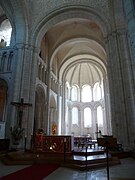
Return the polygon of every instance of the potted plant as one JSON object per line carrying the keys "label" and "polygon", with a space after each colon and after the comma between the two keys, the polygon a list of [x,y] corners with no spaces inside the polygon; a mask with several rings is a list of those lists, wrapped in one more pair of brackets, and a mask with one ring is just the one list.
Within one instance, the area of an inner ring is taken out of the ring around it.
{"label": "potted plant", "polygon": [[21,139],[22,139],[24,130],[24,128],[21,128],[17,126],[15,126],[12,128],[11,126],[10,130],[12,142],[14,145],[18,145],[19,144]]}

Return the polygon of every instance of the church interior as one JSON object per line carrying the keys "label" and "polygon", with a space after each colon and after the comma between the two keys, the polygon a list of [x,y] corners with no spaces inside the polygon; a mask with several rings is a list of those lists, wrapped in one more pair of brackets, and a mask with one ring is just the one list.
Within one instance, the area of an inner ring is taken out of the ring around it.
{"label": "church interior", "polygon": [[[24,161],[35,162],[52,161],[58,161],[62,164],[61,171],[65,171],[64,166],[68,167],[72,157],[77,162],[69,166],[76,170],[67,170],[67,175],[69,172],[73,175],[68,179],[73,179],[74,174],[81,170],[88,170],[88,177],[83,174],[84,179],[91,177],[90,170],[95,173],[93,178],[100,178],[100,170],[96,170],[97,164],[101,167],[105,167],[109,152],[109,165],[117,165],[111,168],[111,176],[115,178],[113,171],[118,171],[119,178],[123,178],[135,179],[135,173],[131,170],[130,166],[135,164],[135,56],[135,0],[45,0],[1,0],[0,3],[0,167],[2,167],[4,172],[5,165],[1,162],[1,158],[6,158],[5,162],[9,163],[11,170],[15,162],[9,162],[11,157],[16,161],[16,165],[28,166],[28,162],[25,165]],[[129,168],[124,176],[119,173],[123,171],[122,166],[125,161]],[[98,157],[95,162],[91,164],[90,160]],[[62,172],[58,177],[62,180]],[[55,175],[49,178],[55,179]],[[36,160],[32,155],[36,155]],[[4,175],[0,172],[0,177]],[[19,169],[16,166],[15,171]],[[43,156],[46,154],[47,158]]]}

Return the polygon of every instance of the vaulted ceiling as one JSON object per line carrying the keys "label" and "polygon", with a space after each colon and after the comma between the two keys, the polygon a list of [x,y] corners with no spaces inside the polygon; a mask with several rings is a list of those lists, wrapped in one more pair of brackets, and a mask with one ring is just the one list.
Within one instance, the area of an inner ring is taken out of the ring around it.
{"label": "vaulted ceiling", "polygon": [[101,81],[106,73],[106,54],[104,48],[104,40],[103,35],[100,29],[95,22],[90,21],[82,19],[70,19],[70,20],[62,22],[58,24],[49,30],[46,34],[46,39],[48,39],[49,55],[51,63],[53,73],[57,76],[58,76],[60,81],[67,81],[71,84],[69,85],[77,84],[81,86],[85,84],[93,85],[96,81]]}

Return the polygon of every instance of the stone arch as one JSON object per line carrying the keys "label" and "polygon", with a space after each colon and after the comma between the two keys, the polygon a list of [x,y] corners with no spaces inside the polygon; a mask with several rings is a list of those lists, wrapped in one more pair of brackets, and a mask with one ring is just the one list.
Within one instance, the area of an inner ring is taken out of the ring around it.
{"label": "stone arch", "polygon": [[34,115],[35,113],[34,118],[34,131],[35,131],[40,128],[44,129],[46,132],[47,128],[47,124],[45,116],[46,107],[45,104],[46,99],[45,92],[44,88],[40,85],[38,84],[36,88],[35,99],[35,111]]}
{"label": "stone arch", "polygon": [[[82,35],[85,37],[70,37],[70,38],[63,41],[57,44],[55,48],[54,48],[52,52],[54,53],[51,54],[50,65],[51,67],[52,65],[53,62],[52,62],[57,53],[61,48],[65,46],[73,43],[74,42],[82,42],[82,44],[85,43],[89,43],[95,45],[95,43],[98,47],[100,49],[105,53],[104,45],[103,42],[98,42],[98,39],[94,39],[92,36],[86,37],[84,36],[86,35]],[[61,67],[62,66],[64,62],[68,60],[72,58],[75,58],[75,56],[81,56],[79,55],[83,53],[77,52],[77,54],[71,56],[66,58],[65,61],[61,63]],[[107,60],[100,57],[97,55],[95,55],[91,53],[88,54],[88,52],[83,55],[87,54],[88,56],[92,55],[90,56],[94,56],[99,59],[103,62],[105,63],[105,60]]]}
{"label": "stone arch", "polygon": [[0,78],[0,138],[5,138],[5,124],[6,116],[7,102],[8,85],[6,81]]}
{"label": "stone arch", "polygon": [[5,114],[6,108],[5,110],[7,101],[7,96],[8,86],[6,81],[0,78],[0,121],[5,121]]}
{"label": "stone arch", "polygon": [[[37,27],[33,33],[32,32],[33,36],[31,38],[31,43],[34,44],[34,42],[36,47],[40,47],[40,44],[43,37],[48,30],[53,26],[60,22],[70,19],[75,18],[79,18],[92,20],[98,24],[102,31],[104,35],[104,38],[111,30],[111,26],[108,19],[102,15],[100,14],[98,14],[98,12],[93,10],[92,8],[84,6],[80,7],[81,6],[76,6],[76,8],[72,7],[74,6],[70,6],[68,7],[64,7],[64,9],[61,9],[54,11],[47,16],[41,21],[40,22],[37,26]],[[35,40],[36,38],[36,42]]]}
{"label": "stone arch", "polygon": [[58,134],[58,126],[57,111],[57,106],[55,98],[53,94],[50,96],[50,109],[49,120],[50,130],[50,134]]}

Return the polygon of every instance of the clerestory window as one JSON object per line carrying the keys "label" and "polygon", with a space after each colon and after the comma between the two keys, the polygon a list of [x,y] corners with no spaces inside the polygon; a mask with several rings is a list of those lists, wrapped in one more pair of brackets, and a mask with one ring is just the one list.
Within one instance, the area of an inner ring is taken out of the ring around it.
{"label": "clerestory window", "polygon": [[99,101],[101,98],[101,88],[99,84],[100,83],[95,83],[93,90],[93,93],[94,101]]}
{"label": "clerestory window", "polygon": [[82,102],[88,102],[92,101],[92,91],[90,86],[88,85],[86,85],[82,87]]}
{"label": "clerestory window", "polygon": [[10,45],[10,41],[11,37],[12,29],[10,22],[8,19],[4,20],[0,25],[0,46],[3,48]]}
{"label": "clerestory window", "polygon": [[78,99],[78,90],[76,86],[72,86],[71,91],[71,100],[73,101],[77,101]]}

